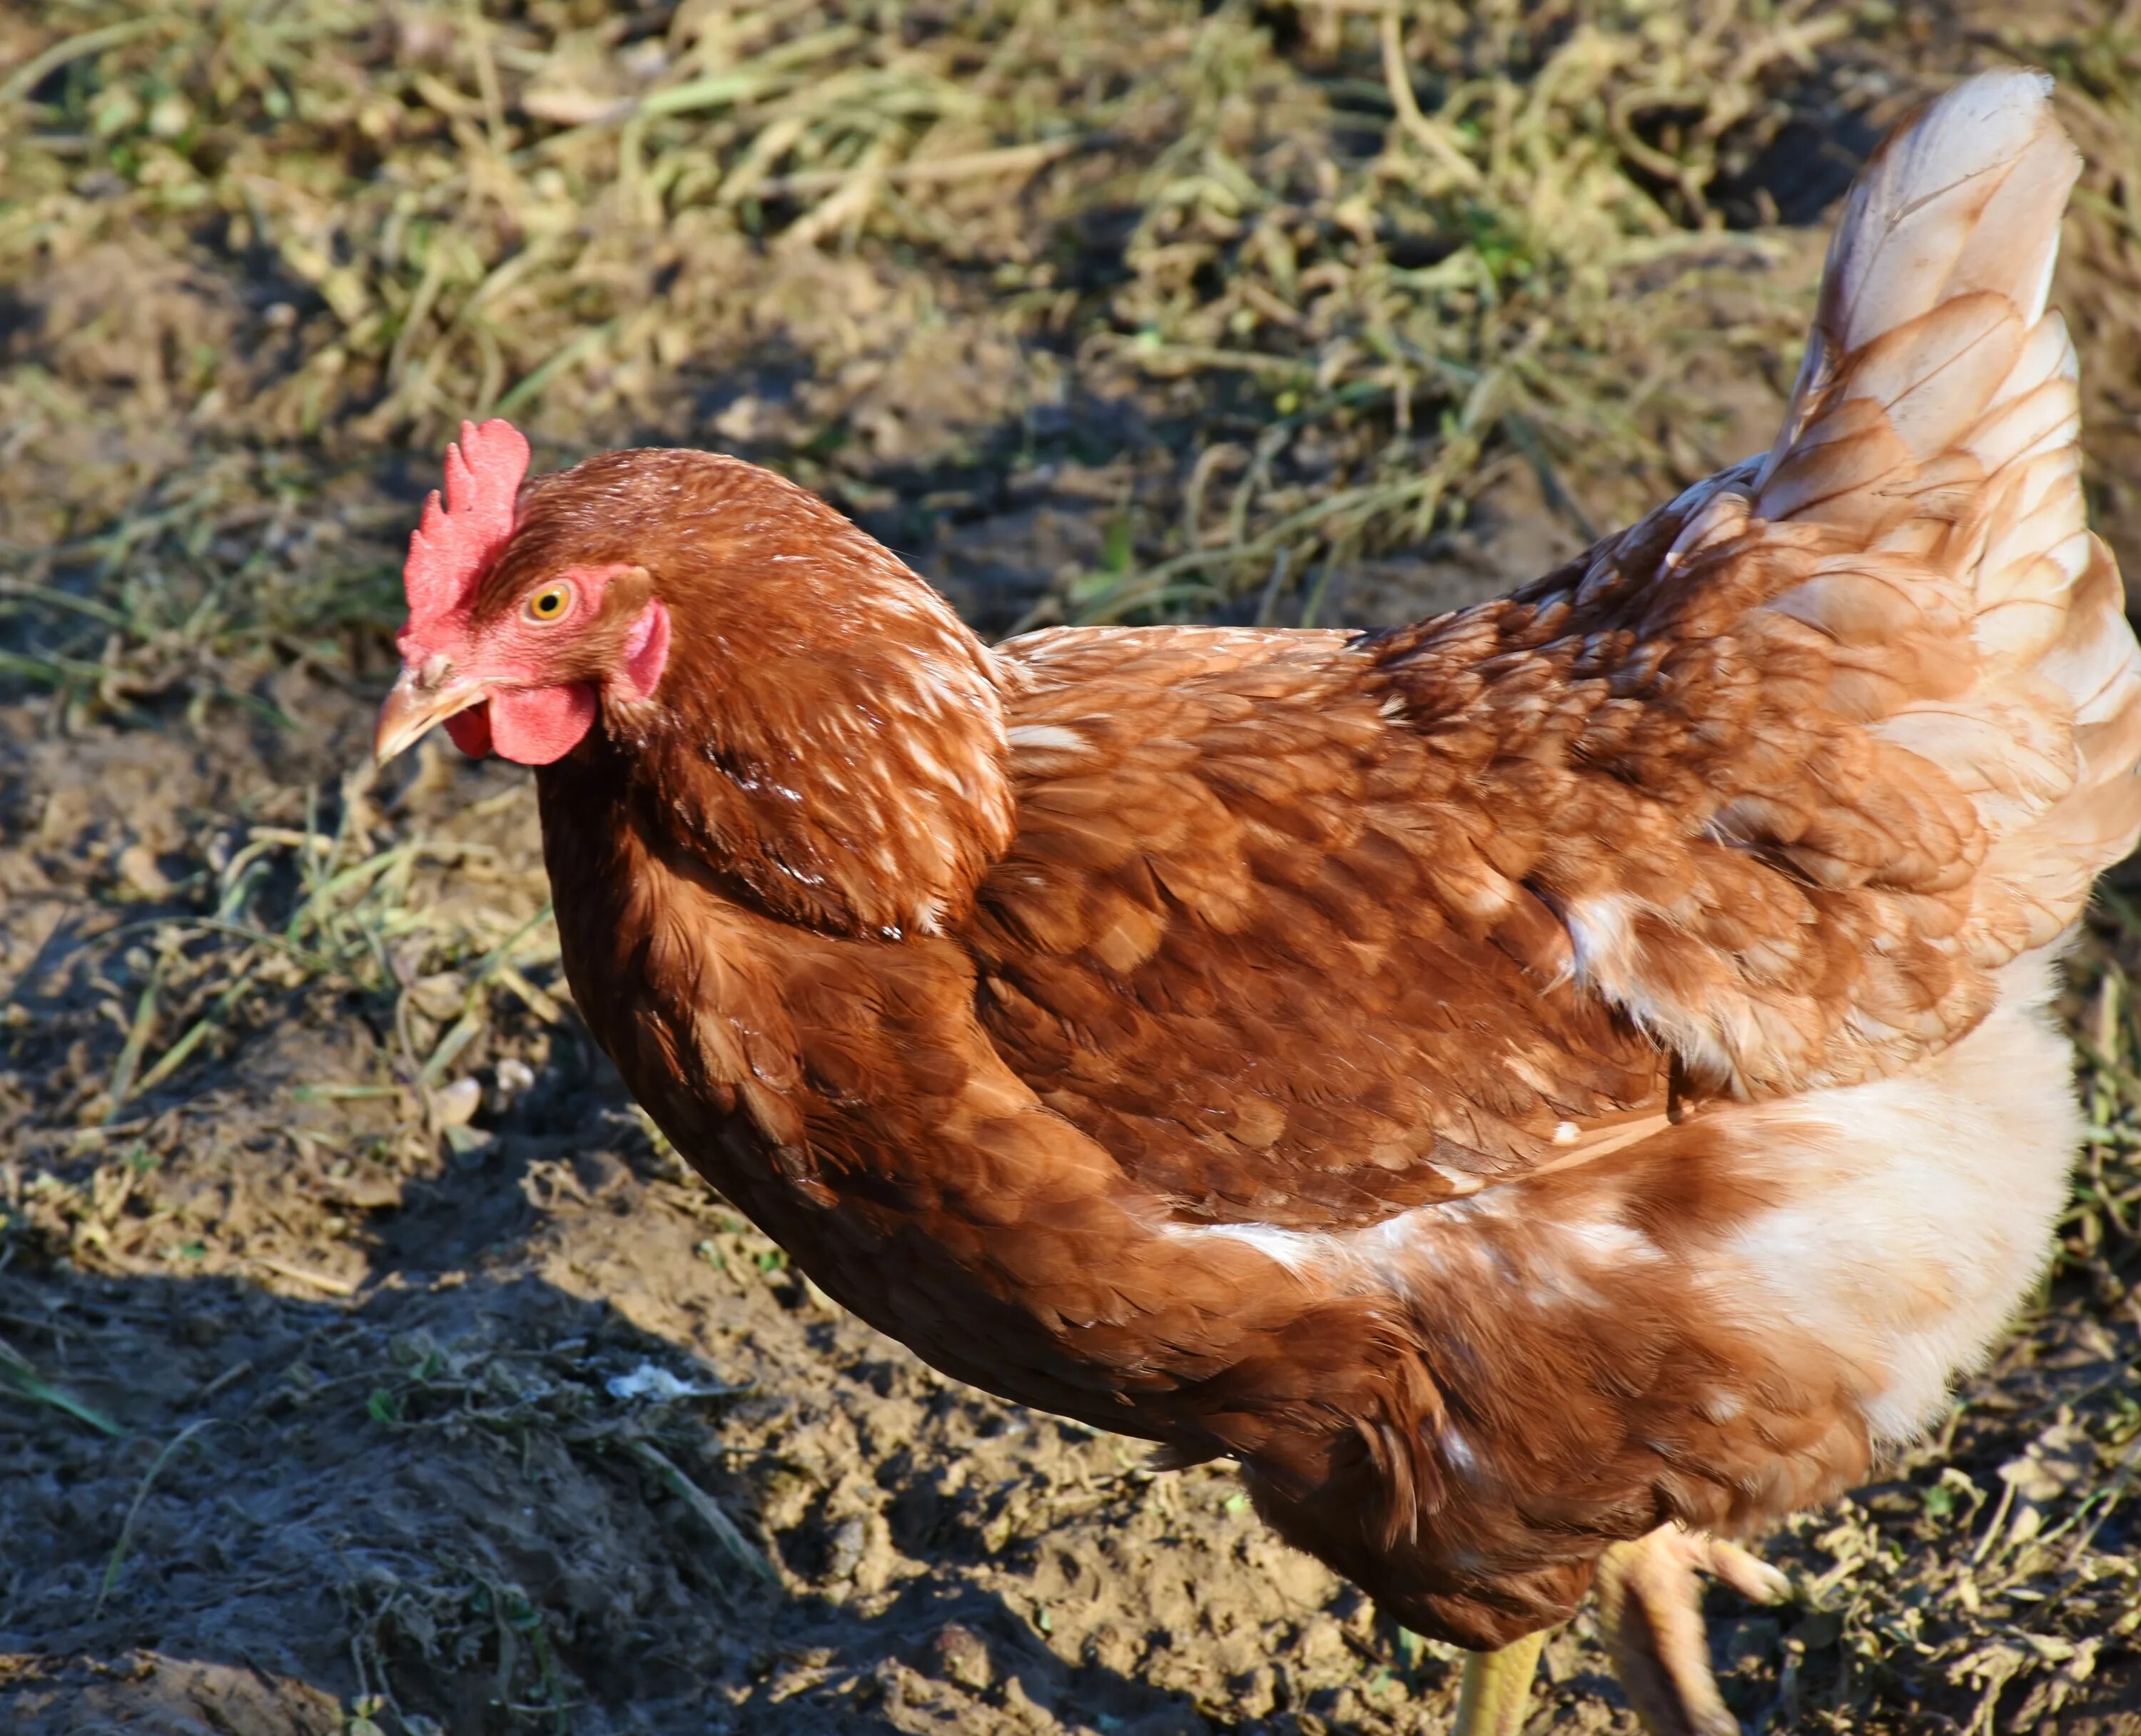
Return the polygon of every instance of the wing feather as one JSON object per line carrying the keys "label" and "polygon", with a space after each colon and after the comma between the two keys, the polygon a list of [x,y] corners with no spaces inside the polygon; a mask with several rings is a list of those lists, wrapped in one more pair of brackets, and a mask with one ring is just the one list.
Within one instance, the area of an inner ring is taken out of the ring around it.
{"label": "wing feather", "polygon": [[1855,190],[1833,248],[1807,360],[1777,442],[1516,596],[1366,639],[1235,629],[1080,630],[1036,635],[1002,648],[1021,815],[1017,842],[983,888],[973,931],[987,1029],[1035,1089],[1191,1214],[1285,1224],[1371,1221],[1473,1173],[1517,1173],[1569,1159],[1557,1142],[1663,1108],[1669,1070],[1685,1092],[1758,1098],[1892,1074],[1957,1038],[1987,1011],[1999,967],[2071,922],[2094,874],[2131,846],[2141,820],[2141,666],[2110,556],[2084,524],[2072,346],[2043,301],[2075,159],[2034,73],[1973,79],[1890,139]]}

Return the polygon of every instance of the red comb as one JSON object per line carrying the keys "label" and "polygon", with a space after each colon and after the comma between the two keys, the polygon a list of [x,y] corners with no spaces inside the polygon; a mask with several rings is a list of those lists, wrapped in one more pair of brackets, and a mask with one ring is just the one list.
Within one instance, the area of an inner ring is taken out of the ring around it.
{"label": "red comb", "polygon": [[404,571],[405,590],[413,625],[450,614],[465,603],[489,563],[510,537],[514,524],[515,498],[529,463],[530,445],[519,430],[500,418],[479,426],[463,421],[459,445],[449,444],[445,459],[445,504],[436,490],[430,495],[411,539]]}

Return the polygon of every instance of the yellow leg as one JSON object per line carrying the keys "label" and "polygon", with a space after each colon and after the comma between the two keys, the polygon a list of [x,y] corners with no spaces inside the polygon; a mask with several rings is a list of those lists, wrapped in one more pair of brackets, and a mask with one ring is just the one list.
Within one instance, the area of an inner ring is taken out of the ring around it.
{"label": "yellow leg", "polygon": [[1519,1736],[1528,1713],[1532,1683],[1546,1635],[1543,1630],[1531,1634],[1495,1652],[1468,1654],[1463,1672],[1453,1736]]}

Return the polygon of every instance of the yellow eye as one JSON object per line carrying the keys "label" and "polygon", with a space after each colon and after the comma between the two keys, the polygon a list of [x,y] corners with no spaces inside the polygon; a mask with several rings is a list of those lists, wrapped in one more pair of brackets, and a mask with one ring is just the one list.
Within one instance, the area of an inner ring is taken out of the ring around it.
{"label": "yellow eye", "polygon": [[529,598],[525,605],[526,616],[532,621],[546,623],[554,622],[563,617],[569,609],[573,598],[572,588],[562,583],[547,587]]}

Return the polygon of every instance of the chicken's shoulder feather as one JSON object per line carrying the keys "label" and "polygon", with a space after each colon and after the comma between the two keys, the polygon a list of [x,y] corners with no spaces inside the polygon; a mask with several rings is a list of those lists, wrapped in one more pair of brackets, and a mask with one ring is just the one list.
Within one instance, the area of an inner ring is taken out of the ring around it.
{"label": "chicken's shoulder feather", "polygon": [[1520,872],[1545,814],[1489,812],[1462,768],[1405,716],[1400,688],[1357,634],[1163,627],[1041,633],[1003,647],[1019,821],[1014,845],[984,881],[966,938],[976,958],[980,1017],[996,1047],[1046,1104],[1105,1145],[1132,1174],[1189,1218],[1304,1227],[1367,1222],[1535,1165],[1666,1107],[1661,1049],[1577,980],[1567,926]]}

